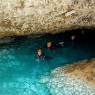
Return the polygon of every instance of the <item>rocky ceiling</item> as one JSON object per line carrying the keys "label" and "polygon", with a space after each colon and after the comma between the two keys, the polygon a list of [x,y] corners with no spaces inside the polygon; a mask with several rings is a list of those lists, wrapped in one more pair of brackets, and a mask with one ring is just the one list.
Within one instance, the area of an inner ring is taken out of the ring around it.
{"label": "rocky ceiling", "polygon": [[95,26],[95,0],[0,0],[0,37],[4,36],[21,35],[37,34],[52,33],[56,33],[62,31],[70,30],[80,28],[94,28]]}

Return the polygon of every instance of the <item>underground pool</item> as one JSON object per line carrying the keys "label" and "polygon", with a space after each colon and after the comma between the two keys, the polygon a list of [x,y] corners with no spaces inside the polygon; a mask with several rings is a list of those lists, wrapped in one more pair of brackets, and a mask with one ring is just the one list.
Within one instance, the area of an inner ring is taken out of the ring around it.
{"label": "underground pool", "polygon": [[[21,37],[17,37],[13,42],[5,44],[0,45],[0,95],[55,95],[50,92],[50,88],[48,88],[46,84],[41,82],[41,78],[45,76],[51,77],[50,74],[51,70],[55,69],[55,68],[76,62],[81,60],[90,59],[95,57],[95,41],[92,41],[92,42],[86,39],[81,40],[73,41],[70,40],[68,35],[64,36],[66,35],[62,33],[61,34],[57,34],[53,35],[49,34],[43,36],[31,37],[33,36]],[[51,50],[45,47],[45,46],[48,41],[52,41],[55,45],[56,44],[60,42],[64,42],[64,47]],[[45,55],[52,57],[50,58],[52,59],[44,60],[37,60],[36,55],[37,55],[37,51],[38,49],[42,49]],[[64,93],[61,95],[65,95]],[[57,94],[60,95],[62,94]]]}

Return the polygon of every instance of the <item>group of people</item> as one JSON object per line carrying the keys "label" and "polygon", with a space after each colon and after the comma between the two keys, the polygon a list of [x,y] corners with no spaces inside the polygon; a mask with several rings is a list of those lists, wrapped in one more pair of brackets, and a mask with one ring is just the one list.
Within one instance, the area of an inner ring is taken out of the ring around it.
{"label": "group of people", "polygon": [[[52,42],[47,42],[47,43],[46,47],[50,49],[54,49],[59,48],[64,46],[64,42],[59,42],[59,43],[54,45]],[[41,49],[40,48],[37,52],[37,58],[40,59],[44,59],[42,60],[46,59],[46,57]],[[70,40],[72,41],[76,40],[76,36],[75,35],[71,35]],[[84,33],[84,31],[82,31],[82,36]]]}
{"label": "group of people", "polygon": [[[51,42],[47,42],[47,43],[46,47],[50,49],[54,49],[59,48],[64,46],[64,42],[61,42],[55,45]],[[46,57],[41,49],[40,48],[37,52],[37,58],[40,59],[44,59],[42,60],[46,59]]]}
{"label": "group of people", "polygon": [[[47,43],[46,47],[50,49],[54,49],[59,48],[64,46],[64,42],[59,42],[59,43],[54,45],[52,42],[47,42]],[[42,59],[42,60],[46,59],[46,57],[41,49],[40,48],[37,52],[37,59]],[[72,35],[71,38],[72,41],[74,41],[76,37],[75,35]]]}

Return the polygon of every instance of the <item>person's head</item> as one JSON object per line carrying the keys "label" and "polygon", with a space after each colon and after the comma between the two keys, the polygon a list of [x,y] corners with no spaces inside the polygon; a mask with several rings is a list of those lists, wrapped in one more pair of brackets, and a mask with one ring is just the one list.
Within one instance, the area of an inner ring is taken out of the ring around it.
{"label": "person's head", "polygon": [[37,53],[39,56],[43,54],[41,53],[43,53],[41,49],[40,48],[37,52]]}
{"label": "person's head", "polygon": [[74,39],[75,41],[75,37],[77,36],[73,35],[71,37],[72,42]]}
{"label": "person's head", "polygon": [[52,42],[47,42],[47,46],[49,49],[52,45]]}

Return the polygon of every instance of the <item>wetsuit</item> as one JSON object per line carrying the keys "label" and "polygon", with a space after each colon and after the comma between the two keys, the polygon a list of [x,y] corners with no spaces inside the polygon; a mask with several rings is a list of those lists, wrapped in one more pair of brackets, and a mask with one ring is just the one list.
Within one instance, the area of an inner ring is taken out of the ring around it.
{"label": "wetsuit", "polygon": [[43,59],[43,60],[47,57],[43,54],[41,55],[37,55],[37,59]]}
{"label": "wetsuit", "polygon": [[50,47],[47,48],[53,49],[60,48],[64,46],[64,42],[59,42],[59,44],[55,45],[53,45]]}

